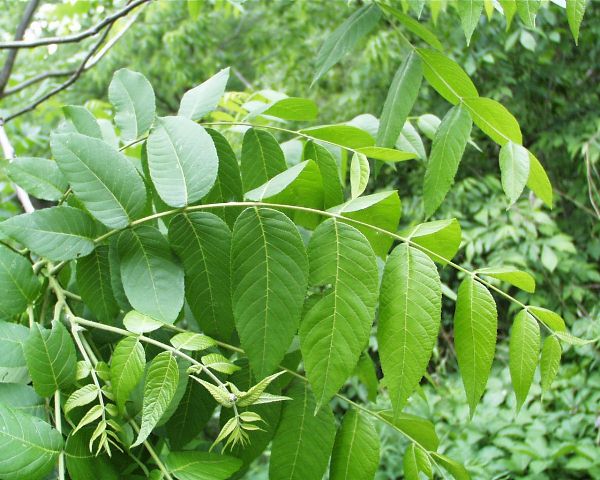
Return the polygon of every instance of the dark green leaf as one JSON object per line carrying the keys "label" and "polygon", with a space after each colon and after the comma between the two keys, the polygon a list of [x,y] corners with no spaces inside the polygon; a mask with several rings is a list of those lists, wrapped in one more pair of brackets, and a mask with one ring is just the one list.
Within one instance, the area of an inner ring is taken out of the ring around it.
{"label": "dark green leaf", "polygon": [[76,274],[78,290],[84,302],[97,317],[104,322],[111,323],[116,315],[119,313],[119,307],[115,299],[112,289],[110,273],[109,256],[109,248],[106,246],[97,246],[90,255],[78,259],[76,269]]}
{"label": "dark green leaf", "polygon": [[286,170],[286,165],[283,153],[276,139],[268,132],[251,128],[244,134],[241,157],[241,172],[243,183],[244,191],[248,191],[258,187],[263,184],[276,175]]}

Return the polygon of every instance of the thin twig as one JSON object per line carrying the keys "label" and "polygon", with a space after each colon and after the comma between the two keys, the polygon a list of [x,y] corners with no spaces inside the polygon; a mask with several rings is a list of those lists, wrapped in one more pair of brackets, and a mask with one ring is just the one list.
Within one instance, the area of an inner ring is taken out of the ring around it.
{"label": "thin twig", "polygon": [[45,45],[56,44],[62,44],[78,42],[86,38],[97,34],[104,29],[111,26],[115,21],[124,16],[134,9],[141,5],[151,0],[135,0],[127,5],[122,9],[104,19],[94,26],[88,29],[73,35],[49,37],[29,41],[17,40],[9,42],[0,42],[0,49],[10,49],[31,48]]}

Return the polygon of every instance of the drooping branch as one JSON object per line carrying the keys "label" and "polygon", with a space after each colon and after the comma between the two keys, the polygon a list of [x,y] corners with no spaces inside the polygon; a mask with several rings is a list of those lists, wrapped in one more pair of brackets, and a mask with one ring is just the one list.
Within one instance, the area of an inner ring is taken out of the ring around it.
{"label": "drooping branch", "polygon": [[[23,38],[24,34],[32,19],[35,11],[39,4],[39,0],[30,0],[26,7],[25,11],[15,33],[15,41],[19,41]],[[0,74],[0,97],[1,97],[10,77],[17,56],[18,50],[14,49],[9,52],[5,63]]]}
{"label": "drooping branch", "polygon": [[[61,44],[78,42],[86,38],[97,34],[107,27],[109,27],[120,18],[126,15],[139,6],[152,0],[135,0],[122,9],[107,17],[94,26],[82,32],[75,34],[61,37],[57,36],[28,41],[24,41],[20,39],[9,42],[0,42],[0,49],[9,49],[32,48],[45,45],[56,44]],[[32,0],[37,4],[40,0]]]}

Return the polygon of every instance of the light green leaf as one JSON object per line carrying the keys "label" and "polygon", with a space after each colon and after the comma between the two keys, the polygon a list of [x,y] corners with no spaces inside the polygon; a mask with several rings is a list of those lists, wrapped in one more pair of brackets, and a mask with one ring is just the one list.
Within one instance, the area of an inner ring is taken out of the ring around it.
{"label": "light green leaf", "polygon": [[42,158],[30,157],[18,157],[8,164],[6,168],[6,174],[18,185],[29,193],[37,198],[50,201],[56,201],[61,198],[68,187],[67,182],[55,161]]}
{"label": "light green leaf", "polygon": [[427,155],[421,137],[410,121],[407,120],[404,125],[400,134],[400,135],[396,141],[395,147],[400,150],[414,153],[420,160],[427,160]]}
{"label": "light green leaf", "polygon": [[76,267],[76,275],[78,291],[87,307],[95,314],[97,318],[107,323],[112,322],[120,310],[113,293],[110,276],[109,253],[109,248],[106,246],[99,246],[94,249],[90,255],[78,259]]}
{"label": "light green leaf", "polygon": [[501,174],[502,185],[505,193],[509,199],[511,205],[517,201],[523,190],[528,180],[530,167],[529,152],[522,146],[510,141],[501,147],[499,159]]}
{"label": "light green leaf", "polygon": [[162,415],[156,426],[159,427],[165,425],[178,408],[180,402],[185,395],[189,381],[189,369],[192,365],[191,362],[180,357],[175,357],[178,366],[179,378],[175,392],[171,401]]}
{"label": "light green leaf", "polygon": [[531,385],[537,364],[540,351],[540,329],[536,320],[526,310],[521,310],[515,318],[510,335],[509,352],[509,365],[511,377],[517,401],[516,407],[518,412],[525,401]]}
{"label": "light green leaf", "polygon": [[240,369],[240,367],[234,364],[228,359],[222,355],[217,353],[206,355],[201,358],[202,364],[209,368],[213,370],[224,374],[229,375],[236,371]]}
{"label": "light green leaf", "polygon": [[505,266],[501,267],[490,267],[477,270],[477,273],[493,277],[508,283],[529,293],[533,293],[535,290],[535,279],[528,273],[509,266]]}
{"label": "light green leaf", "polygon": [[340,178],[339,170],[336,161],[330,152],[324,147],[312,141],[308,141],[305,145],[303,153],[303,159],[306,160],[312,159],[316,163],[320,171],[322,180],[324,197],[324,204],[325,208],[329,208],[335,205],[342,203],[344,199],[343,190]]}
{"label": "light green leaf", "polygon": [[359,153],[355,153],[352,158],[350,170],[350,174],[351,194],[352,198],[356,198],[362,194],[366,188],[368,183],[370,172],[370,166],[367,157],[363,154]]}
{"label": "light green leaf", "polygon": [[463,99],[463,103],[469,111],[474,122],[484,133],[501,146],[505,145],[510,141],[517,144],[522,144],[522,134],[518,122],[506,108],[501,104],[489,98],[480,97],[482,98],[467,98]]}
{"label": "light green leaf", "polygon": [[100,392],[98,388],[95,384],[88,384],[83,387],[78,389],[69,396],[66,401],[63,408],[64,413],[66,414],[74,408],[87,405],[95,400],[97,400]]}
{"label": "light green leaf", "polygon": [[501,6],[502,6],[505,18],[506,18],[506,30],[508,31],[509,29],[515,14],[516,14],[517,10],[516,0],[499,0]]}
{"label": "light green leaf", "polygon": [[83,428],[99,419],[103,414],[104,408],[101,404],[96,404],[89,409],[82,417],[77,425],[73,430],[73,435],[79,431]]}
{"label": "light green leaf", "polygon": [[461,241],[461,228],[456,218],[445,220],[441,220],[428,222],[414,226],[403,234],[404,237],[411,240],[416,248],[422,247],[427,250],[423,250],[432,260],[441,264],[445,265],[452,259],[459,249]]}
{"label": "light green leaf", "polygon": [[336,436],[331,459],[330,474],[329,479],[334,480],[373,480],[379,463],[380,446],[379,435],[370,419],[355,410],[350,410],[346,413]]}
{"label": "light green leaf", "polygon": [[139,312],[132,310],[125,315],[123,319],[123,323],[126,329],[132,333],[141,334],[154,331],[160,328],[165,324]]}
{"label": "light green leaf", "polygon": [[300,130],[299,133],[307,136],[313,139],[321,140],[330,144],[345,148],[355,149],[374,146],[375,142],[374,138],[366,131],[351,125],[338,124],[340,125],[329,125],[313,127]]}
{"label": "light green leaf", "polygon": [[23,349],[26,342],[30,334],[30,330],[19,324],[0,321],[0,350],[2,353],[0,356],[0,368],[20,368],[26,366],[26,362]]}
{"label": "light green leaf", "polygon": [[417,158],[417,154],[410,152],[406,152],[389,148],[377,147],[364,147],[357,149],[357,152],[371,158],[389,163],[394,163]]}
{"label": "light green leaf", "polygon": [[541,381],[542,391],[545,392],[549,390],[551,385],[559,370],[562,351],[559,340],[555,336],[551,335],[544,340],[541,355],[540,370],[541,368]]}
{"label": "light green leaf", "polygon": [[68,260],[89,254],[93,250],[95,245],[93,241],[100,232],[99,228],[92,218],[82,210],[64,206],[58,206],[12,217],[0,224],[0,231],[22,244],[35,253],[54,261]]}
{"label": "light green leaf", "polygon": [[169,241],[182,262],[186,278],[185,287],[185,294],[191,310],[202,331],[224,341],[228,341],[234,328],[233,314],[231,300],[231,288],[228,268],[222,268],[230,264],[231,232],[226,223],[214,214],[203,212],[178,214],[169,224]]}
{"label": "light green leaf", "polygon": [[422,67],[420,57],[412,50],[397,71],[388,92],[381,116],[377,137],[377,145],[384,147],[393,147],[400,134],[408,116],[417,98],[423,75]]}
{"label": "light green leaf", "polygon": [[596,342],[598,339],[589,339],[587,340],[576,337],[568,332],[557,331],[553,334],[562,341],[569,345],[578,346],[582,346],[591,344]]}
{"label": "light green leaf", "polygon": [[384,270],[380,292],[379,321],[377,336],[382,368],[395,416],[400,413],[425,372],[436,341],[441,319],[441,284],[437,270],[431,259],[421,251],[404,244],[395,248],[388,258]]}
{"label": "light green leaf", "polygon": [[314,84],[321,77],[334,65],[342,59],[345,55],[351,51],[358,41],[372,30],[378,22],[382,13],[376,3],[364,5],[344,21],[334,32],[329,35],[317,54],[316,65],[316,73],[312,83]]}
{"label": "light green leaf", "polygon": [[[360,197],[351,200],[341,205],[329,209],[328,211],[361,222],[370,224],[387,231],[395,233],[397,229],[401,213],[401,206],[399,197],[396,191],[388,191]],[[384,259],[393,241],[391,237],[363,225],[347,222],[351,225],[358,229],[368,239],[376,254]]]}
{"label": "light green leaf", "polygon": [[535,18],[538,11],[541,5],[541,0],[528,0],[524,1],[516,1],[516,9],[519,16],[526,26],[530,28],[535,28]]}
{"label": "light green leaf", "polygon": [[480,19],[482,13],[484,1],[482,0],[458,0],[456,5],[461,21],[462,27],[466,37],[467,45],[469,45],[473,33]]}
{"label": "light green leaf", "polygon": [[454,320],[454,341],[459,368],[472,416],[484,392],[491,369],[495,351],[497,332],[497,311],[494,299],[486,287],[471,276],[467,276],[461,284],[458,290]]}
{"label": "light green leaf", "polygon": [[[432,32],[421,23],[397,9],[384,4],[379,4],[383,11],[394,16],[406,29],[420,38],[434,48],[441,51],[443,47],[441,43],[433,32]],[[432,3],[440,3],[435,1]],[[431,7],[433,11],[433,4]]]}
{"label": "light green leaf", "polygon": [[198,451],[183,451],[179,452],[170,452],[165,461],[165,465],[170,473],[180,480],[225,480],[231,477],[242,465],[241,460],[227,455]]}
{"label": "light green leaf", "polygon": [[470,480],[471,476],[464,466],[456,461],[444,455],[436,453],[432,453],[432,457],[437,464],[440,465],[453,476],[455,480]]}
{"label": "light green leaf", "polygon": [[37,324],[32,329],[29,337],[23,347],[26,360],[36,393],[44,397],[49,397],[57,390],[63,390],[71,386],[75,381],[77,360],[73,340],[64,326],[58,321],[53,321],[51,330],[47,330]]}
{"label": "light green leaf", "polygon": [[529,175],[527,185],[535,194],[538,197],[551,209],[553,205],[553,195],[552,186],[544,168],[536,157],[529,151],[529,163],[530,161]]}
{"label": "light green leaf", "polygon": [[234,225],[231,256],[234,318],[242,345],[248,356],[253,371],[259,379],[271,374],[282,359],[297,329],[307,284],[308,270],[308,261],[302,240],[295,225],[282,213],[269,209],[248,208],[242,213]]}
{"label": "light green leaf", "polygon": [[120,477],[120,473],[116,464],[107,455],[103,453],[96,456],[94,452],[90,452],[88,445],[95,429],[91,428],[84,428],[75,434],[70,434],[65,445],[65,455],[67,471],[71,480],[88,480],[92,479],[113,480],[118,480]]}
{"label": "light green leaf", "polygon": [[420,130],[425,134],[425,136],[431,140],[433,140],[438,129],[441,123],[441,119],[435,115],[431,114],[423,114],[418,117],[417,121],[417,125]]}
{"label": "light green leaf", "polygon": [[319,407],[328,402],[353,372],[361,354],[367,344],[374,316],[379,281],[376,257],[367,240],[357,229],[330,218],[315,230],[308,245],[308,255],[310,267],[309,283],[312,288],[324,290],[307,301],[299,331],[302,354],[305,368]]}
{"label": "light green leaf", "polygon": [[215,182],[218,171],[218,156],[212,138],[201,126],[186,118],[182,117],[158,117],[156,126],[151,133],[147,141],[148,165],[151,179],[161,199],[168,205],[174,207],[181,207],[196,202],[209,193]]}
{"label": "light green leaf", "polygon": [[109,99],[115,108],[115,123],[121,132],[121,136],[124,142],[129,142],[139,138],[148,131],[153,122],[155,114],[155,96],[151,85],[145,77],[140,73],[125,69],[120,69],[114,74],[108,90]]}
{"label": "light green leaf", "polygon": [[144,396],[142,414],[142,421],[140,430],[132,448],[144,442],[158,422],[169,405],[175,394],[179,381],[179,372],[177,362],[171,353],[164,351],[157,355],[150,364],[146,374],[146,378],[144,388]]}
{"label": "light green leaf", "polygon": [[420,472],[424,473],[428,478],[432,478],[433,475],[431,463],[426,453],[419,447],[412,443],[407,448],[403,460],[404,476],[406,480],[420,480]]}
{"label": "light green leaf", "polygon": [[204,82],[188,91],[182,97],[178,113],[179,116],[186,117],[194,121],[198,120],[215,110],[220,100],[224,93],[229,77],[230,67],[221,70]]}
{"label": "light green leaf", "polygon": [[274,136],[265,131],[252,128],[246,131],[243,140],[241,158],[241,172],[244,191],[248,191],[258,187],[263,184],[276,175],[286,170],[287,166],[285,162],[284,154]]}
{"label": "light green leaf", "polygon": [[90,111],[84,107],[72,105],[66,105],[62,107],[62,109],[65,116],[72,124],[77,132],[84,135],[101,139],[103,138],[100,127],[96,119]]}
{"label": "light green leaf", "polygon": [[174,336],[170,339],[170,343],[178,350],[201,351],[212,347],[216,345],[216,342],[211,338],[202,334],[190,332],[183,332]]}
{"label": "light green leaf", "polygon": [[137,337],[131,336],[123,339],[117,343],[112,355],[110,366],[110,374],[112,389],[117,406],[121,412],[125,412],[125,404],[131,394],[141,379],[143,375],[146,362],[144,349]]}
{"label": "light green leaf", "polygon": [[577,46],[579,36],[580,26],[582,22],[584,15],[586,7],[586,0],[566,0],[566,10],[569,26],[576,44]]}
{"label": "light green leaf", "polygon": [[268,115],[290,121],[310,121],[316,119],[318,112],[317,104],[312,100],[304,98],[290,97],[286,97],[271,104],[260,114]]}
{"label": "light green leaf", "polygon": [[416,49],[423,62],[423,72],[425,77],[430,84],[441,96],[454,105],[460,103],[461,99],[467,97],[478,97],[477,89],[465,71],[455,62],[443,54],[435,50],[427,49]]}
{"label": "light green leaf", "polygon": [[4,245],[0,245],[0,293],[0,318],[6,318],[24,312],[28,305],[34,301],[39,295],[41,288],[40,282],[35,275],[31,264],[24,256],[20,255]]}
{"label": "light green leaf", "polygon": [[561,316],[550,310],[540,307],[533,306],[529,306],[528,309],[540,320],[554,332],[562,332],[566,333],[567,329],[564,321]]}
{"label": "light green leaf", "polygon": [[0,404],[0,459],[0,477],[6,480],[39,480],[50,474],[53,469],[63,445],[62,435],[43,420],[18,411],[4,405]]}
{"label": "light green leaf", "polygon": [[136,228],[123,231],[118,238],[118,248],[120,259],[120,269],[124,290],[131,305],[139,312],[166,323],[173,323],[177,317],[183,305],[184,298],[184,275],[183,270],[172,254],[169,244],[159,230],[153,227],[144,225]]}
{"label": "light green leaf", "polygon": [[284,404],[280,422],[273,440],[269,474],[269,480],[296,480],[321,479],[326,470],[328,462],[333,446],[335,434],[335,420],[329,405],[324,405],[315,416],[316,403],[308,384],[304,382],[295,382],[287,393],[293,399]]}
{"label": "light green leaf", "polygon": [[81,200],[92,215],[110,228],[122,228],[144,213],[147,200],[144,182],[132,163],[122,154],[102,140],[75,133],[59,134],[54,133],[51,138],[51,148],[57,163],[76,196]]}
{"label": "light green leaf", "polygon": [[384,411],[379,413],[385,420],[391,423],[400,430],[410,439],[419,444],[424,448],[432,452],[436,451],[439,445],[439,439],[436,433],[433,423],[428,420],[422,418],[415,415],[403,413],[394,413],[390,411]]}
{"label": "light green leaf", "polygon": [[424,178],[423,191],[423,197],[426,215],[430,216],[438,209],[452,185],[467,143],[469,139],[472,126],[472,121],[468,111],[459,104],[450,110],[444,117],[434,137],[431,151]]}

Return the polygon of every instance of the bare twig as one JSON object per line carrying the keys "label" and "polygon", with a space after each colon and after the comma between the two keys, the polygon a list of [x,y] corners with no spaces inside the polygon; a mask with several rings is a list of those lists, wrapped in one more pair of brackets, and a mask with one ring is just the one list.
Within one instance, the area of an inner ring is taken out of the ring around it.
{"label": "bare twig", "polygon": [[[24,34],[32,19],[33,15],[39,4],[39,0],[30,0],[26,7],[25,11],[15,33],[15,41],[19,41],[23,38]],[[9,52],[5,63],[0,74],[0,97],[7,84],[15,62],[18,51],[16,49]]]}
{"label": "bare twig", "polygon": [[94,26],[76,34],[60,37],[50,37],[29,41],[24,41],[20,39],[13,41],[0,43],[0,49],[10,49],[31,48],[39,46],[54,44],[61,44],[78,42],[88,37],[96,35],[105,28],[111,26],[115,21],[124,16],[134,9],[141,5],[151,0],[135,0],[130,3],[120,10],[104,19]]}
{"label": "bare twig", "polygon": [[[11,143],[5,131],[4,126],[2,119],[0,119],[0,144],[5,157],[10,161],[14,160],[15,153]],[[35,209],[27,192],[17,185],[13,185],[14,189],[16,193],[18,199],[23,208],[26,213],[32,213]]]}
{"label": "bare twig", "polygon": [[74,70],[59,70],[55,71],[48,71],[34,76],[11,88],[6,89],[0,97],[3,98],[18,92],[45,79],[54,77],[58,77],[72,75],[74,72]]}

